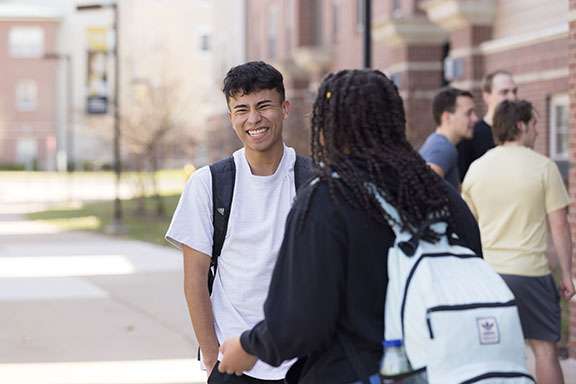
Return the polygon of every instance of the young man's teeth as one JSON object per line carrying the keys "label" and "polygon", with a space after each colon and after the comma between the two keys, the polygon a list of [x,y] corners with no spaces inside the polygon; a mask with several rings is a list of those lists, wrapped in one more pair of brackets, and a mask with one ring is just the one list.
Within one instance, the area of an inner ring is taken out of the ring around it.
{"label": "young man's teeth", "polygon": [[265,127],[264,129],[254,130],[249,131],[248,133],[252,136],[257,136],[265,132],[266,131]]}

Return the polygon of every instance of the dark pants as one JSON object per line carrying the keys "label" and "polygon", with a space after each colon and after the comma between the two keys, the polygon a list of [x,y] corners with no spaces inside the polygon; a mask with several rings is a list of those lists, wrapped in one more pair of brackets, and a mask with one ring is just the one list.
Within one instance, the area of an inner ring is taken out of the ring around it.
{"label": "dark pants", "polygon": [[219,362],[217,362],[208,380],[207,384],[283,384],[286,382],[283,380],[264,380],[255,378],[245,375],[239,376],[222,373],[218,371]]}

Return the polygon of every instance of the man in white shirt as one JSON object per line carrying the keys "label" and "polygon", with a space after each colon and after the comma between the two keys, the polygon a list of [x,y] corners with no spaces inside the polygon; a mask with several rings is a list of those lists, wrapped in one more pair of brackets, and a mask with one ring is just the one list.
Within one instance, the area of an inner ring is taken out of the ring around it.
{"label": "man in white shirt", "polygon": [[212,178],[209,167],[203,167],[192,174],[180,199],[166,237],[168,241],[183,250],[185,292],[192,322],[208,377],[208,383],[282,383],[292,361],[274,368],[260,361],[241,377],[218,372],[219,345],[223,340],[251,328],[264,318],[263,307],[272,273],[284,234],[285,221],[295,195],[295,181],[294,174],[296,155],[294,149],[284,146],[282,134],[283,122],[288,116],[290,104],[285,98],[283,78],[279,71],[264,62],[250,62],[230,69],[224,80],[224,91],[233,128],[245,146],[233,154],[235,169],[235,182],[228,227],[220,256],[211,296],[208,291],[207,280],[212,252],[214,229],[213,225]]}

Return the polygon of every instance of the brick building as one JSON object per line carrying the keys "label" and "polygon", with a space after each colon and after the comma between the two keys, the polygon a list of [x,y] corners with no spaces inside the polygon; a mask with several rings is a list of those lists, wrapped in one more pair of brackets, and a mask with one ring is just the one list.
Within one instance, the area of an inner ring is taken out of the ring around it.
{"label": "brick building", "polygon": [[58,147],[56,117],[55,85],[57,68],[55,61],[43,59],[46,53],[54,52],[56,41],[56,30],[61,18],[59,14],[42,7],[11,4],[0,4],[0,67],[2,71],[0,78],[0,164],[23,164],[29,169],[55,170]]}
{"label": "brick building", "polygon": [[[481,99],[481,80],[485,74],[497,69],[505,69],[512,72],[519,87],[519,97],[532,101],[539,113],[539,135],[535,150],[555,160],[569,185],[572,198],[576,201],[576,103],[576,0],[423,0],[379,0],[371,2],[372,68],[382,70],[396,82],[404,99],[408,122],[407,134],[414,146],[419,147],[434,127],[430,112],[430,102],[438,88],[447,84],[472,91],[476,98],[480,116],[485,108]],[[247,0],[247,60],[266,60],[280,68],[287,79],[287,92],[295,107],[287,128],[287,142],[302,152],[307,153],[308,131],[304,116],[310,109],[317,84],[326,73],[342,69],[362,67],[364,15],[364,0]],[[570,353],[576,358],[576,317],[571,315]],[[572,213],[571,221],[576,244],[576,216]],[[571,313],[576,313],[576,304],[571,302]],[[572,203],[571,212],[576,211],[576,203]],[[300,132],[295,140],[292,132]]]}

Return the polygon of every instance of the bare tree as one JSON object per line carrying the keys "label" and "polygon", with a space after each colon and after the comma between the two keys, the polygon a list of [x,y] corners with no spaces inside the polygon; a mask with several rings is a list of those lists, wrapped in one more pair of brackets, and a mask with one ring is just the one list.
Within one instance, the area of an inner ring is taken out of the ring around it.
{"label": "bare tree", "polygon": [[208,164],[225,158],[231,156],[234,151],[242,147],[242,143],[233,129],[232,124],[225,112],[224,114],[212,116],[208,122],[208,132],[210,133],[203,138],[202,143],[206,148]]}
{"label": "bare tree", "polygon": [[176,85],[163,85],[165,86],[146,87],[146,93],[123,109],[122,143],[123,149],[130,157],[132,167],[138,172],[137,183],[140,189],[138,210],[141,214],[145,213],[144,200],[147,190],[149,184],[156,203],[155,214],[159,216],[165,215],[165,207],[159,189],[157,177],[157,171],[162,168],[168,154],[185,152],[191,148],[190,143],[193,139],[186,135],[187,130],[178,110],[176,96]]}

